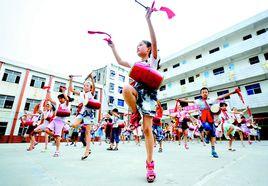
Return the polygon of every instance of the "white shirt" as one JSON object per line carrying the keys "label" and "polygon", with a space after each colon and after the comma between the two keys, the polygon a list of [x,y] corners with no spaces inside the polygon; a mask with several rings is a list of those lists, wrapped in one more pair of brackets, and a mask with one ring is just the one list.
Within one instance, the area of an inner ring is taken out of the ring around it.
{"label": "white shirt", "polygon": [[[201,110],[205,110],[210,108],[207,108],[207,105],[206,105],[204,100],[202,99],[198,99],[194,101],[194,104],[199,106],[200,111]],[[213,105],[213,104],[217,103],[217,99],[215,98],[208,98],[206,101],[209,106]]]}
{"label": "white shirt", "polygon": [[85,107],[84,103],[87,97],[87,101],[88,100],[93,98],[93,96],[90,91],[86,93],[83,91],[84,92],[80,92],[79,99],[78,101],[80,105],[82,102],[83,106],[80,112],[81,113],[82,113],[87,109],[89,108]]}

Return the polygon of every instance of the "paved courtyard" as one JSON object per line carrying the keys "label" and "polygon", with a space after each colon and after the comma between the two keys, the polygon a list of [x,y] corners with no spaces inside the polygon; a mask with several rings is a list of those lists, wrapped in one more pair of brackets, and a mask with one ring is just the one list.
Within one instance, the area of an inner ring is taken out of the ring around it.
{"label": "paved courtyard", "polygon": [[[26,144],[0,144],[0,185],[6,186],[9,185],[62,185],[66,186],[71,185],[96,185],[101,186],[109,185],[132,186],[148,185],[145,176],[145,153],[144,142],[140,147],[132,143],[120,144],[119,151],[106,151],[107,144],[103,143],[101,146],[95,143],[92,147],[92,155],[86,161],[81,161],[80,158],[84,150],[81,146],[81,142],[77,147],[67,146],[62,142],[60,158],[51,157],[56,147],[49,144],[49,151],[45,153],[40,152],[44,144],[38,144],[33,152],[26,152]],[[184,186],[189,185],[222,186],[243,185],[268,186],[268,141],[261,142],[254,142],[251,146],[247,144],[243,148],[238,141],[233,146],[238,150],[233,152],[226,150],[226,142],[218,143],[217,150],[220,158],[216,159],[211,158],[209,145],[205,147],[198,143],[190,144],[190,149],[186,150],[181,146],[176,143],[168,142],[164,142],[164,152],[158,153],[155,147],[155,155],[157,178],[151,185],[182,185]]]}

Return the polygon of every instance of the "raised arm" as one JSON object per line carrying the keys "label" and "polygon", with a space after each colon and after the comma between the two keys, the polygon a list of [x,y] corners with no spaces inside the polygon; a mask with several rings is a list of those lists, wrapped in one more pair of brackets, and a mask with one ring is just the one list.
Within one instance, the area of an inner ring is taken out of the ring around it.
{"label": "raised arm", "polygon": [[148,26],[150,34],[151,40],[151,54],[155,60],[156,58],[157,60],[158,55],[157,44],[155,32],[151,22],[151,15],[153,11],[153,9],[152,8],[148,8],[147,10],[146,17],[145,15]]}
{"label": "raised arm", "polygon": [[56,105],[56,101],[51,98],[51,93],[49,89],[47,92],[47,100],[49,101],[54,105]]}
{"label": "raised arm", "polygon": [[180,102],[190,103],[194,103],[194,100],[189,100],[181,98],[176,100]]}
{"label": "raised arm", "polygon": [[62,92],[66,101],[66,105],[68,106],[69,104],[69,99],[65,92],[65,90],[66,88],[61,87]]}
{"label": "raised arm", "polygon": [[231,95],[236,93],[236,91],[232,91],[232,92],[222,95],[217,98],[217,100],[220,100],[225,98]]}
{"label": "raised arm", "polygon": [[94,97],[95,91],[95,84],[94,80],[92,76],[92,73],[90,73],[89,76],[88,76],[91,81],[92,85],[91,93]]}
{"label": "raised arm", "polygon": [[68,91],[73,93],[77,95],[80,95],[80,92],[75,90],[74,89],[72,84],[73,80],[73,76],[70,75],[69,78],[69,86]]}
{"label": "raised arm", "polygon": [[126,61],[122,60],[118,53],[116,48],[113,42],[109,42],[108,44],[111,48],[114,56],[118,64],[119,64],[128,68],[131,68],[130,64]]}

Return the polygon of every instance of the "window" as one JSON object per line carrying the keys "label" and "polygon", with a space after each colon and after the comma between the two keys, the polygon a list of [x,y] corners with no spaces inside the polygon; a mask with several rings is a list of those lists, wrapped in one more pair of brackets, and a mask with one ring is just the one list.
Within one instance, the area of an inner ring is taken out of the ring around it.
{"label": "window", "polygon": [[110,70],[110,78],[113,79],[114,79],[115,75],[115,71],[114,70]]}
{"label": "window", "polygon": [[122,89],[124,88],[119,86],[118,89],[118,93],[121,94],[122,94]]}
{"label": "window", "polygon": [[264,53],[265,60],[268,60],[268,53]]}
{"label": "window", "polygon": [[166,68],[162,70],[164,71],[162,72],[167,72],[169,70]]}
{"label": "window", "polygon": [[3,81],[14,83],[19,84],[21,73],[19,72],[14,71],[6,69],[5,70],[2,80]]}
{"label": "window", "polygon": [[[217,92],[217,96],[219,96],[229,93],[229,90],[225,90]],[[225,97],[225,99],[230,99],[230,96],[226,96],[228,97]]]}
{"label": "window", "polygon": [[251,34],[250,34],[245,36],[244,35],[243,40],[247,40],[253,37],[252,36]]}
{"label": "window", "polygon": [[202,96],[197,96],[193,98],[196,100],[202,99]]}
{"label": "window", "polygon": [[166,90],[166,85],[164,85],[160,87],[160,91],[162,91]]}
{"label": "window", "polygon": [[114,85],[115,84],[111,83],[109,85],[109,90],[110,92],[114,92]]}
{"label": "window", "polygon": [[79,92],[83,92],[83,87],[75,86],[74,85],[74,90]]}
{"label": "window", "polygon": [[61,86],[65,87],[66,85],[66,83],[62,83],[62,82],[55,81],[55,82],[54,86],[53,91],[58,92],[60,92],[60,86]]}
{"label": "window", "polygon": [[73,105],[71,105],[71,115],[76,115],[77,111],[77,106]]}
{"label": "window", "polygon": [[15,97],[14,96],[0,95],[0,108],[11,109],[12,109],[12,108],[14,101]]}
{"label": "window", "polygon": [[113,104],[114,100],[114,97],[113,96],[109,96],[109,104]]}
{"label": "window", "polygon": [[194,81],[194,76],[192,76],[188,78],[189,83],[195,82]]}
{"label": "window", "polygon": [[172,68],[176,68],[180,66],[180,63],[178,63],[172,66],[174,67]]}
{"label": "window", "polygon": [[260,62],[259,59],[259,57],[258,56],[254,56],[256,57],[249,58],[249,63],[252,65]]}
{"label": "window", "polygon": [[182,85],[186,84],[186,83],[185,79],[181,79],[183,80],[180,80],[180,84]]}
{"label": "window", "polygon": [[245,86],[246,90],[248,95],[252,95],[262,93],[261,88],[259,83],[256,84]]}
{"label": "window", "polygon": [[33,111],[34,107],[41,102],[41,100],[27,99],[25,105],[24,110],[27,111]]}
{"label": "window", "polygon": [[264,29],[259,30],[255,33],[258,35],[260,35],[266,32],[266,31],[265,27]]}
{"label": "window", "polygon": [[43,88],[45,84],[46,79],[41,77],[36,76],[32,76],[32,77],[31,81],[30,86],[38,88]]}
{"label": "window", "polygon": [[162,110],[167,110],[167,103],[163,103],[162,105],[161,103],[161,107],[164,109]]}
{"label": "window", "polygon": [[98,91],[95,91],[94,99],[96,99],[97,101],[98,97]]}
{"label": "window", "polygon": [[118,99],[118,104],[116,105],[123,107],[124,107],[124,100],[120,99]]}
{"label": "window", "polygon": [[216,48],[215,48],[209,51],[209,55],[210,54],[214,53],[220,50],[220,48],[218,47]]}
{"label": "window", "polygon": [[214,69],[213,72],[214,75],[218,75],[224,73],[224,67],[219,67],[221,68]]}
{"label": "window", "polygon": [[125,82],[125,76],[121,75],[119,75],[119,81],[124,82]]}
{"label": "window", "polygon": [[200,54],[196,56],[196,59],[202,58],[202,54]]}
{"label": "window", "polygon": [[6,130],[8,122],[0,122],[0,135],[5,135]]}

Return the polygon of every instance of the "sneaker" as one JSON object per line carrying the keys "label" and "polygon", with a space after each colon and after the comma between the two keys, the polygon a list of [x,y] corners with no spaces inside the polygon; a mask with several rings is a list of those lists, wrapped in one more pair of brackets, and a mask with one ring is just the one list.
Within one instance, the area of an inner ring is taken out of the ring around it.
{"label": "sneaker", "polygon": [[139,126],[139,122],[141,118],[140,113],[138,112],[134,113],[132,113],[130,120],[130,124],[131,124],[130,128],[134,130],[136,128]]}
{"label": "sneaker", "polygon": [[160,147],[158,151],[159,153],[163,152],[163,149],[161,148]]}
{"label": "sneaker", "polygon": [[218,158],[219,157],[215,150],[212,150],[212,153],[211,153],[214,158]]}
{"label": "sneaker", "polygon": [[186,150],[190,149],[189,148],[187,144],[184,145]]}
{"label": "sneaker", "polygon": [[146,160],[146,166],[147,172],[146,176],[147,180],[149,183],[154,182],[155,178],[156,178],[156,174],[154,170],[154,161],[153,161],[150,163],[149,164]]}

